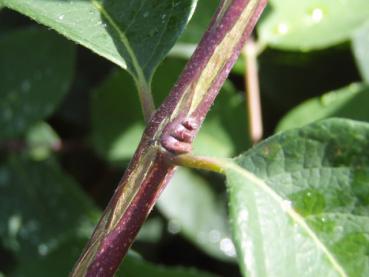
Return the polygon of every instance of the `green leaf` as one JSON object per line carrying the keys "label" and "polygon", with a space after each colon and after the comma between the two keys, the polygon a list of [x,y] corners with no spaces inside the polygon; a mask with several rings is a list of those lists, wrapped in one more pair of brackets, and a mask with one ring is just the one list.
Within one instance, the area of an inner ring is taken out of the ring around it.
{"label": "green leaf", "polygon": [[188,59],[190,58],[195,50],[197,45],[200,41],[203,35],[207,29],[210,23],[211,19],[219,5],[219,0],[215,0],[213,1],[199,1],[196,7],[196,9],[186,29],[177,42],[171,50],[169,54],[172,58],[173,57]]}
{"label": "green leaf", "polygon": [[291,111],[282,119],[277,128],[277,131],[283,131],[294,128],[303,126],[318,120],[333,117],[339,117],[364,121],[369,121],[369,110],[367,104],[369,101],[369,86],[361,84],[353,84],[349,86],[336,91],[330,92],[319,97],[308,100],[296,107]]}
{"label": "green leaf", "polygon": [[[68,242],[71,240],[75,241],[84,240],[88,238],[97,219],[98,214],[96,208],[78,187],[76,183],[62,172],[57,163],[52,160],[48,160],[41,162],[33,162],[24,158],[13,156],[6,162],[0,165],[0,237],[3,245],[13,253],[16,258],[17,270],[21,271],[29,268],[33,268],[37,265],[47,264],[50,259],[49,254],[53,256],[59,253],[58,249],[66,243],[69,245],[69,251],[64,253],[63,260],[54,262],[60,266],[53,269],[61,276],[66,276],[81,251],[82,243],[77,244],[79,248]],[[39,274],[31,276],[38,276],[44,271],[44,267],[38,267]],[[73,252],[73,259],[69,258]]]}
{"label": "green leaf", "polygon": [[215,13],[216,10],[219,5],[219,0],[214,0],[212,1],[199,1],[196,8],[195,12],[188,25],[185,31],[181,36],[179,40],[180,43],[197,44],[201,39],[203,35],[207,29],[210,23],[212,17]]}
{"label": "green leaf", "polygon": [[141,228],[135,240],[136,241],[151,243],[159,243],[159,242],[162,237],[163,230],[164,226],[164,223],[162,219],[158,217],[154,217],[154,218],[150,217],[144,224]]}
{"label": "green leaf", "polygon": [[369,22],[368,22],[355,33],[353,39],[353,45],[352,43],[353,50],[357,65],[364,80],[369,83],[369,28]]}
{"label": "green leaf", "polygon": [[41,122],[36,124],[30,128],[26,135],[26,140],[30,155],[34,160],[43,160],[50,157],[53,149],[61,145],[61,140],[52,128],[51,126],[44,122]]}
{"label": "green leaf", "polygon": [[305,51],[310,50],[326,48],[349,40],[356,29],[362,25],[367,19],[369,15],[369,2],[365,0],[352,0],[348,1],[326,0],[302,0],[298,1],[292,0],[271,0],[271,9],[263,19],[258,29],[261,40],[277,48],[292,50],[301,50]]}
{"label": "green leaf", "polygon": [[170,183],[159,199],[157,206],[159,209],[169,220],[168,227],[169,232],[176,234],[179,233],[183,235],[192,242],[211,256],[225,260],[232,260],[235,256],[235,250],[229,234],[226,217],[226,207],[224,198],[217,196],[215,192],[211,190],[209,182],[188,170],[181,168],[177,170]]}
{"label": "green leaf", "polygon": [[117,276],[132,277],[142,276],[159,277],[214,277],[214,275],[212,274],[197,270],[193,268],[175,267],[168,267],[154,264],[146,261],[137,255],[133,255],[132,253],[128,253],[119,269]]}
{"label": "green leaf", "polygon": [[303,128],[289,131],[273,136],[237,158],[226,166],[226,171],[230,197],[230,211],[235,241],[243,271],[255,276],[368,276],[369,264],[368,260],[369,244],[368,222],[369,218],[369,156],[367,150],[369,146],[369,124],[340,119],[331,119],[309,125]]}
{"label": "green leaf", "polygon": [[128,160],[133,154],[140,140],[144,127],[144,122],[139,107],[138,97],[130,92],[135,89],[134,83],[128,74],[122,71],[115,71],[100,86],[95,89],[91,98],[91,115],[92,125],[91,140],[94,147],[99,154],[106,159],[113,162]]}
{"label": "green leaf", "polygon": [[139,82],[149,82],[155,69],[173,45],[183,30],[196,4],[196,0],[167,0],[163,1],[127,0],[116,1],[112,0],[68,0],[64,1],[58,0],[47,1],[43,0],[4,0],[4,4],[8,7],[26,15],[51,28],[113,62],[129,71]]}
{"label": "green leaf", "polygon": [[245,109],[245,101],[241,94],[234,87],[230,82],[226,82],[218,95],[214,105],[208,114],[206,119],[199,133],[194,142],[194,153],[197,155],[208,155],[220,157],[228,157],[245,150],[251,145],[248,133],[248,128],[247,115]]}
{"label": "green leaf", "polygon": [[52,114],[67,92],[69,88],[73,75],[74,57],[74,47],[72,44],[51,32],[34,28],[31,28],[22,30],[10,32],[5,36],[0,39],[0,73],[1,77],[0,102],[0,123],[1,127],[0,136],[1,139],[7,139],[20,135],[32,125],[37,122]]}
{"label": "green leaf", "polygon": [[46,277],[50,276],[50,272],[52,272],[52,275],[56,277],[63,277],[68,276],[74,264],[78,258],[81,253],[81,251],[87,242],[87,238],[83,238],[76,236],[72,236],[64,241],[58,244],[57,247],[52,248],[47,254],[43,256],[35,254],[34,256],[21,262],[17,264],[14,270],[9,276],[19,277],[26,276],[31,276]]}
{"label": "green leaf", "polygon": [[[91,101],[92,133],[92,142],[94,147],[101,156],[112,162],[119,162],[128,160],[133,154],[140,140],[144,127],[144,123],[139,110],[138,98],[130,93],[134,88],[134,84],[126,72],[114,72],[94,91]],[[228,83],[224,87],[216,101],[194,143],[194,153],[199,154],[206,154],[211,153],[215,156],[226,157],[246,149],[250,145],[247,133],[247,120],[242,97],[236,92],[232,85]],[[160,103],[167,95],[184,66],[184,61],[177,59],[167,59],[159,68],[153,82],[153,92],[156,103]]]}

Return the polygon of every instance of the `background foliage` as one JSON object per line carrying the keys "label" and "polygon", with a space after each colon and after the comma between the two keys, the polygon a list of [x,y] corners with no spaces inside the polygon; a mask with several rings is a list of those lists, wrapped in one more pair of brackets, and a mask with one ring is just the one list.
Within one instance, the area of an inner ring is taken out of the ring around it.
{"label": "background foliage", "polygon": [[[182,169],[178,171],[142,230],[120,270],[124,276],[192,276],[239,276],[242,272],[265,273],[263,264],[270,262],[275,270],[282,270],[274,254],[285,248],[284,256],[295,257],[304,252],[302,245],[311,245],[313,257],[332,252],[339,264],[352,276],[367,276],[369,268],[368,202],[368,120],[369,40],[368,1],[279,0],[271,2],[254,32],[263,50],[258,57],[265,137],[279,133],[238,157],[227,172],[229,197],[224,186],[224,178],[214,174]],[[135,82],[151,84],[155,102],[159,105],[168,93],[207,26],[219,1],[200,0],[195,11],[196,1],[151,1],[152,5],[139,1],[88,1],[0,0],[0,25],[0,276],[47,276],[51,270],[58,276],[65,276],[69,272],[111,195],[137,145],[144,126],[136,90]],[[195,153],[219,157],[232,157],[251,148],[243,90],[245,69],[242,56],[211,110],[195,143]],[[250,222],[248,218],[263,218],[265,226],[274,226],[273,218],[281,219],[281,233],[276,237]],[[292,206],[309,226],[299,225],[297,230],[291,228],[283,200],[287,198],[287,211]],[[255,253],[247,247],[248,237],[257,237],[264,233],[261,240],[250,241],[255,245],[271,242],[279,243],[266,254],[257,247]],[[330,272],[331,266],[318,261],[313,270]],[[330,116],[362,121],[331,120],[307,125]],[[317,248],[309,231],[317,235],[326,248]],[[227,217],[229,209],[235,239],[233,244]],[[290,234],[297,236],[295,248],[288,248]],[[255,200],[271,206],[246,206]],[[240,270],[236,262],[236,248],[242,258]],[[244,174],[244,169],[254,173],[259,179]],[[274,217],[266,216],[272,209]],[[302,274],[296,264],[296,274]],[[192,20],[186,25],[193,11]],[[298,130],[284,131],[307,126]]]}

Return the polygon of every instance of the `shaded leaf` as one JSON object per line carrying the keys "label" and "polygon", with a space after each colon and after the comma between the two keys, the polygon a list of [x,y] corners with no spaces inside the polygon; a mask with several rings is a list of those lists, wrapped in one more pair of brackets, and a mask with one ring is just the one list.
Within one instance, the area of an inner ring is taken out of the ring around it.
{"label": "shaded leaf", "polygon": [[14,137],[20,135],[32,125],[50,115],[56,108],[61,101],[68,90],[73,76],[74,56],[74,48],[72,44],[52,32],[35,28],[30,28],[22,30],[10,32],[0,40],[0,66],[1,84],[0,95],[1,99],[0,104],[0,123],[1,127],[0,136],[2,139]]}
{"label": "shaded leaf", "polygon": [[258,30],[262,41],[266,42],[274,47],[291,50],[309,50],[326,48],[341,43],[350,39],[355,30],[363,24],[367,19],[369,15],[369,2],[365,0],[337,1],[335,0],[302,0],[298,1],[292,0],[271,0],[271,9],[262,21]]}
{"label": "shaded leaf", "polygon": [[369,22],[362,27],[354,34],[352,47],[353,45],[353,50],[358,67],[363,78],[366,82],[369,82]]}
{"label": "shaded leaf", "polygon": [[143,120],[139,106],[138,97],[130,92],[135,89],[134,83],[127,73],[120,71],[116,71],[103,82],[93,93],[91,98],[92,142],[94,147],[100,155],[108,160],[115,162],[122,160],[128,160],[133,154],[138,144],[144,128]]}
{"label": "shaded leaf", "polygon": [[333,117],[339,117],[364,121],[369,121],[369,110],[367,104],[369,101],[369,88],[367,85],[359,84],[354,84],[336,91],[330,92],[319,97],[308,100],[296,107],[291,111],[282,119],[277,128],[277,131],[282,131],[298,127],[301,127],[315,121],[326,118]]}
{"label": "shaded leaf", "polygon": [[162,236],[164,225],[163,219],[156,217],[153,218],[150,218],[144,223],[135,239],[137,241],[153,243],[159,243],[160,240]]}
{"label": "shaded leaf", "polygon": [[231,221],[233,225],[235,240],[240,256],[240,262],[246,272],[263,275],[290,276],[345,276],[342,269],[350,276],[367,276],[369,267],[368,257],[369,249],[367,224],[369,212],[369,156],[367,150],[369,146],[369,124],[340,119],[331,119],[312,124],[300,129],[293,130],[278,134],[266,140],[244,154],[235,159],[235,164],[228,165],[227,174],[230,197]]}
{"label": "shaded leaf", "polygon": [[8,275],[10,276],[18,277],[25,276],[31,276],[46,277],[50,276],[51,271],[53,276],[58,277],[64,277],[68,275],[86,243],[87,237],[83,238],[76,236],[72,236],[67,239],[59,244],[48,252],[47,255],[42,256],[35,254],[32,258],[26,259],[16,266],[15,271]]}
{"label": "shaded leaf", "polygon": [[200,248],[210,255],[225,260],[232,260],[235,256],[235,250],[229,235],[226,217],[226,208],[224,200],[211,190],[209,182],[188,170],[180,168],[176,172],[168,186],[164,191],[159,199],[157,206],[162,213],[169,219],[169,232],[182,234]]}
{"label": "shaded leaf", "polygon": [[127,0],[121,1],[107,0],[103,1],[99,0],[68,0],[64,1],[58,0],[47,1],[43,0],[4,0],[4,4],[8,7],[26,15],[41,23],[54,29],[69,38],[79,43],[131,72],[140,82],[149,82],[156,67],[165,56],[183,30],[196,4],[195,0],[154,1],[136,0]]}
{"label": "shaded leaf", "polygon": [[133,277],[141,276],[160,277],[213,277],[214,275],[209,273],[192,268],[178,267],[171,267],[159,265],[154,264],[146,261],[137,255],[133,255],[131,251],[125,258],[116,276]]}
{"label": "shaded leaf", "polygon": [[50,157],[53,149],[58,148],[61,144],[61,140],[55,132],[51,127],[51,126],[44,122],[41,122],[36,124],[30,128],[26,135],[26,139],[27,145],[29,149],[29,152],[33,160],[43,160]]}
{"label": "shaded leaf", "polygon": [[[70,240],[77,241],[87,239],[91,233],[98,216],[97,210],[87,197],[79,189],[76,183],[62,172],[57,163],[52,160],[48,160],[41,162],[33,162],[20,157],[14,156],[0,166],[0,235],[3,245],[15,255],[17,262],[17,270],[21,271],[33,268],[38,264],[46,264],[55,255],[63,255],[63,259],[54,261],[56,266],[53,270],[62,276],[67,275],[81,250],[82,244],[71,244]],[[69,247],[68,255],[64,252],[60,254],[58,249],[66,243]],[[44,271],[43,267],[39,267],[38,277]],[[73,259],[68,257],[73,253]]]}

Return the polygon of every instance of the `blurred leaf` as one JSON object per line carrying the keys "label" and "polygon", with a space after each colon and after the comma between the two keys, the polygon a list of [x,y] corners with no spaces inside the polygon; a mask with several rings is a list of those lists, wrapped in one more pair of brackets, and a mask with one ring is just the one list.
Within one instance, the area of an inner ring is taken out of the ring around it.
{"label": "blurred leaf", "polygon": [[[113,162],[126,161],[130,159],[134,152],[139,142],[144,129],[144,124],[139,105],[138,97],[130,92],[135,89],[134,83],[126,72],[120,71],[115,71],[98,87],[94,90],[91,102],[92,132],[92,143],[99,154],[106,159]],[[168,59],[160,66],[152,84],[153,90],[153,95],[158,105],[162,102],[169,92],[184,65],[184,61],[175,59]]]}
{"label": "blurred leaf", "polygon": [[122,71],[116,71],[111,75],[93,92],[91,99],[92,135],[92,142],[94,147],[100,155],[108,160],[115,162],[121,160],[128,160],[132,155],[138,144],[144,128],[142,116],[139,107],[138,96],[130,92],[135,90],[134,82],[128,74]]}
{"label": "blurred leaf", "polygon": [[[16,270],[11,276],[34,276],[45,277],[50,276],[50,272],[53,272],[53,276],[59,277],[66,276],[68,274],[79,255],[82,248],[86,242],[85,240],[71,238],[49,254],[43,258],[38,257],[31,262],[23,265]],[[147,276],[153,277],[158,276],[163,277],[167,276],[180,277],[212,277],[212,274],[197,270],[193,268],[177,267],[171,267],[154,264],[146,261],[133,251],[129,251],[128,255],[124,259],[116,276],[132,277]]]}
{"label": "blurred leaf", "polygon": [[131,251],[125,258],[116,276],[133,277],[145,276],[156,277],[214,277],[215,275],[194,269],[195,268],[174,267],[170,267],[158,265],[148,262],[143,259],[137,255],[133,255]]}
{"label": "blurred leaf", "polygon": [[170,233],[181,233],[188,239],[211,256],[225,260],[232,260],[235,256],[235,250],[230,238],[226,216],[225,202],[210,189],[210,185],[205,179],[198,176],[183,168],[179,168],[172,179],[168,186],[164,191],[158,201],[157,206],[162,213],[169,219],[168,228]]}
{"label": "blurred leaf", "polygon": [[144,224],[141,228],[136,238],[135,237],[135,241],[147,242],[152,243],[158,243],[161,238],[163,230],[164,221],[157,217],[152,218],[150,217]]}
{"label": "blurred leaf", "polygon": [[0,104],[0,123],[1,127],[0,138],[6,139],[20,135],[32,125],[50,115],[56,108],[61,101],[68,90],[73,76],[74,56],[74,46],[69,42],[51,32],[35,28],[31,28],[22,30],[10,32],[0,40],[0,68],[1,82],[0,95],[1,99]]}
{"label": "blurred leaf", "polygon": [[277,131],[283,131],[294,128],[303,126],[318,120],[331,117],[340,117],[364,121],[369,121],[369,111],[368,107],[369,99],[369,86],[360,84],[354,84],[336,91],[330,92],[320,97],[314,98],[307,101],[296,107],[281,120],[277,128]]}
{"label": "blurred leaf", "polygon": [[149,82],[156,67],[165,56],[183,30],[196,4],[196,0],[151,1],[123,0],[119,1],[109,0],[104,1],[98,0],[67,0],[63,1],[57,0],[3,0],[6,6],[30,17],[37,21],[54,29],[69,38],[79,43],[131,72],[139,80]]}
{"label": "blurred leaf", "polygon": [[[92,129],[92,142],[95,148],[101,156],[112,162],[126,161],[132,156],[140,140],[144,127],[137,97],[129,92],[135,89],[133,82],[125,72],[115,72],[95,90],[91,103]],[[210,153],[214,156],[230,156],[237,151],[245,150],[249,145],[249,140],[247,136],[247,129],[246,114],[244,110],[244,103],[242,97],[236,93],[232,85],[228,83],[224,87],[216,101],[194,143],[194,153],[199,154]],[[160,103],[164,99],[175,82],[184,65],[184,60],[168,59],[158,68],[158,72],[153,81],[153,91],[156,102]]]}
{"label": "blurred leaf", "polygon": [[201,39],[203,35],[207,29],[214,14],[219,4],[219,0],[207,0],[203,1],[199,1],[196,8],[195,12],[188,25],[184,33],[180,36],[179,42],[191,44],[198,44]]}
{"label": "blurred leaf", "polygon": [[[51,271],[58,274],[52,276],[66,276],[73,264],[81,249],[82,244],[76,245],[70,243],[70,240],[76,241],[88,238],[97,219],[98,211],[73,180],[62,172],[57,163],[52,160],[40,162],[32,162],[20,157],[13,156],[0,167],[0,235],[3,245],[15,255],[17,262],[17,270],[33,268],[39,273],[31,276],[40,276],[42,272],[46,273],[44,266],[55,255],[60,255],[65,258],[55,261],[55,268]],[[69,251],[59,252],[59,250],[66,242],[69,246]],[[76,256],[70,259],[68,258],[73,252]],[[39,263],[40,267],[35,266]]]}
{"label": "blurred leaf", "polygon": [[236,91],[234,87],[230,82],[226,82],[218,95],[214,105],[208,114],[206,119],[199,133],[194,142],[194,153],[197,155],[208,155],[220,157],[228,157],[245,150],[251,145],[247,130],[248,130],[247,115],[245,109],[245,104],[244,99],[241,94]]}
{"label": "blurred leaf", "polygon": [[62,241],[58,246],[50,250],[47,254],[43,256],[35,254],[32,258],[27,259],[18,264],[13,272],[9,276],[19,277],[26,276],[49,277],[52,272],[52,277],[63,277],[68,276],[86,243],[86,238],[71,237],[67,239]]}
{"label": "blurred leaf", "polygon": [[356,32],[353,38],[353,50],[357,65],[364,80],[369,83],[369,20],[367,24],[366,24]]}
{"label": "blurred leaf", "polygon": [[31,157],[35,160],[43,160],[49,157],[53,149],[61,144],[61,140],[55,132],[51,127],[51,126],[44,122],[41,122],[36,124],[30,128],[26,135],[26,139],[29,150]]}
{"label": "blurred leaf", "polygon": [[275,47],[283,49],[308,51],[309,50],[326,48],[341,43],[350,39],[355,30],[363,24],[369,18],[369,1],[365,0],[352,0],[348,1],[326,0],[271,0],[271,9],[261,22],[258,29],[261,40]]}
{"label": "blurred leaf", "polygon": [[[230,199],[231,220],[241,265],[245,273],[257,276],[369,276],[369,263],[367,256],[369,249],[369,185],[369,156],[367,150],[369,146],[369,125],[349,120],[337,119],[330,119],[298,129],[277,134],[235,159],[235,164],[226,165]],[[342,268],[348,275],[342,274]]]}
{"label": "blurred leaf", "polygon": [[216,9],[219,4],[219,0],[211,0],[209,1],[198,1],[194,14],[191,19],[186,29],[177,42],[171,50],[169,54],[171,57],[175,57],[180,58],[189,59],[193,53],[197,45],[200,41],[203,35],[207,29],[210,23],[212,17],[215,13]]}

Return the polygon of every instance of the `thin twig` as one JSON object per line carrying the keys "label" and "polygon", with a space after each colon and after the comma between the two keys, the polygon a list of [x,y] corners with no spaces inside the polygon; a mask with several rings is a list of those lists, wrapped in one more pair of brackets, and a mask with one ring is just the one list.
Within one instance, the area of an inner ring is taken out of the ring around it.
{"label": "thin twig", "polygon": [[[197,132],[236,60],[246,40],[249,36],[268,0],[223,0],[209,28],[170,94],[156,112],[153,114],[132,160],[102,216],[89,242],[76,264],[71,276],[75,277],[84,276],[91,277],[95,276],[108,277],[113,276],[147,216],[174,172],[176,165],[168,162],[165,147],[165,142],[178,131],[178,123],[193,129]],[[191,126],[187,126],[189,121],[196,122]],[[180,132],[180,133],[185,136],[186,132]]]}
{"label": "thin twig", "polygon": [[246,106],[248,113],[249,129],[249,133],[252,143],[255,144],[261,140],[263,135],[263,129],[262,116],[260,96],[260,92],[258,72],[258,66],[257,61],[258,49],[253,39],[250,37],[246,43],[243,49],[242,53],[244,57],[245,61],[245,86],[246,102]]}

